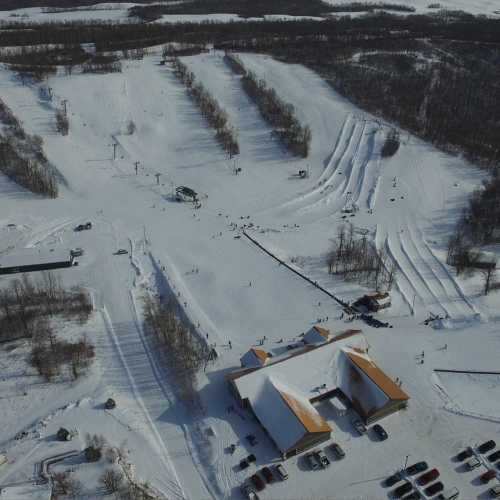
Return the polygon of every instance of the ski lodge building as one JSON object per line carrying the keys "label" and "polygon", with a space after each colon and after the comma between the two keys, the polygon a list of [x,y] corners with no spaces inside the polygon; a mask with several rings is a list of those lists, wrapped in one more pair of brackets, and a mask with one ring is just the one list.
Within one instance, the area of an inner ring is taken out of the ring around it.
{"label": "ski lodge building", "polygon": [[[296,348],[285,355],[267,358],[264,364],[243,364],[246,355],[242,357],[242,368],[229,374],[227,379],[231,389],[241,406],[251,409],[259,423],[279,450],[284,459],[302,452],[331,438],[332,428],[315,408],[314,403],[342,394],[366,423],[370,424],[407,406],[409,397],[396,383],[379,368],[367,354],[367,345],[364,337],[359,330],[349,330],[332,338],[327,329],[314,327],[304,336],[303,347]],[[318,339],[318,334],[323,340],[319,342],[311,342]],[[308,336],[313,338],[306,342]]]}

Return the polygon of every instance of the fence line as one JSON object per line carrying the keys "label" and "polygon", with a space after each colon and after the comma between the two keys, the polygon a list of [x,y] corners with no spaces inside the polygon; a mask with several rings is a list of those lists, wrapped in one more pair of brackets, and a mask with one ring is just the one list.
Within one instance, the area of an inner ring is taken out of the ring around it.
{"label": "fence line", "polygon": [[284,266],[289,270],[312,285],[316,288],[324,293],[334,300],[343,307],[351,309],[348,303],[339,298],[308,277],[292,267],[288,264],[275,255],[256,240],[249,235],[243,229],[243,235],[250,241],[264,252]]}

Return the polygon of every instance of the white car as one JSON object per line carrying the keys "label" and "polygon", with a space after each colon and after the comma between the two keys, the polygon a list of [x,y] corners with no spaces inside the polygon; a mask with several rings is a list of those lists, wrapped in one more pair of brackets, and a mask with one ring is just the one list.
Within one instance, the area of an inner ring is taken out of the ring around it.
{"label": "white car", "polygon": [[241,489],[243,494],[246,499],[251,500],[259,500],[259,498],[257,494],[250,485],[246,484],[248,485],[243,485]]}
{"label": "white car", "polygon": [[473,457],[468,461],[466,463],[467,468],[470,470],[472,470],[480,466],[481,464],[477,457]]}
{"label": "white car", "polygon": [[278,475],[281,479],[281,480],[285,480],[289,477],[287,472],[282,464],[277,464],[279,465],[276,465],[275,469]]}
{"label": "white car", "polygon": [[322,467],[326,468],[327,467],[330,465],[330,461],[327,457],[323,450],[316,450],[318,451],[314,452]]}

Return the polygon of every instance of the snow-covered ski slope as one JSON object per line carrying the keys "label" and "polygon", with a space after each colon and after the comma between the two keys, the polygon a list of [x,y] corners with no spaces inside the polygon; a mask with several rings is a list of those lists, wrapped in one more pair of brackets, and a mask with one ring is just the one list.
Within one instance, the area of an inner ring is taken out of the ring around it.
{"label": "snow-covered ski slope", "polygon": [[[136,449],[137,473],[169,498],[239,498],[239,487],[250,474],[235,467],[248,453],[256,452],[258,468],[276,460],[276,450],[247,412],[226,412],[234,402],[223,378],[229,369],[239,366],[239,356],[265,336],[265,348],[279,355],[318,319],[334,332],[353,327],[363,329],[374,357],[392,378],[399,377],[412,399],[408,410],[385,421],[391,439],[381,444],[353,436],[348,421],[333,421],[334,437],[347,451],[347,458],[328,472],[310,473],[300,457],[285,462],[291,478],[262,492],[262,498],[316,498],[330,495],[333,476],[338,497],[387,498],[379,482],[410,454],[413,461],[426,459],[440,467],[447,486],[458,485],[466,499],[482,493],[466,477],[455,472],[451,457],[461,447],[496,433],[492,421],[460,416],[451,402],[459,382],[435,379],[433,368],[494,369],[498,342],[495,323],[488,322],[496,301],[484,302],[478,295],[480,284],[470,280],[458,281],[443,259],[446,240],[469,194],[482,181],[482,173],[459,158],[448,156],[403,132],[401,148],[392,159],[381,159],[380,148],[389,127],[341,98],[318,76],[301,66],[281,64],[270,57],[242,54],[243,63],[267,81],[283,99],[293,104],[300,119],[311,126],[313,137],[310,157],[295,159],[285,152],[218,52],[183,59],[197,77],[217,97],[238,132],[241,154],[234,160],[228,160],[169,67],[158,65],[160,55],[147,56],[143,61],[124,62],[122,74],[57,76],[50,79],[55,101],[41,100],[38,85],[22,86],[11,72],[0,71],[0,93],[29,132],[43,136],[46,153],[67,181],[58,200],[41,200],[0,178],[0,251],[13,254],[20,248],[85,248],[78,267],[61,273],[67,284],[83,283],[94,294],[98,317],[88,330],[98,347],[99,364],[86,385],[65,388],[73,400],[87,396],[92,401],[58,413],[65,397],[45,398],[39,408],[26,407],[32,418],[12,419],[0,433],[0,443],[8,443],[14,433],[53,413],[52,431],[58,425],[102,426],[117,440],[129,440]],[[324,259],[339,225],[348,221],[388,251],[399,269],[391,309],[383,314],[395,328],[376,330],[358,322],[344,323],[338,304],[240,236],[243,228],[266,248],[345,300],[351,300],[368,289],[329,277]],[[207,342],[216,344],[220,357],[200,378],[201,410],[192,413],[176,400],[168,371],[142,327],[141,299],[146,292],[176,299],[183,317]],[[173,188],[184,184],[200,193],[201,209],[172,200]],[[118,402],[118,418],[127,425],[109,423],[95,408],[110,393]],[[66,98],[71,132],[63,138],[54,131],[54,110]],[[32,445],[33,457],[42,456],[46,442],[35,439],[11,449],[20,456]],[[440,332],[420,325],[430,312],[447,317]],[[73,227],[91,219],[93,230],[75,234]],[[6,417],[14,415],[14,397],[0,407]],[[32,465],[29,459],[7,479],[14,480]],[[354,217],[341,218],[346,205],[359,207]],[[251,432],[258,437],[258,447],[251,447],[243,437]],[[299,169],[309,170],[308,179],[297,179]],[[131,119],[137,128],[132,135],[125,134]],[[112,255],[119,247],[129,250],[129,255]],[[416,356],[425,350],[425,364],[417,363]],[[226,448],[238,443],[234,456]],[[38,389],[28,387],[34,398]],[[140,161],[137,176],[133,164]],[[215,438],[205,433],[210,426]],[[113,161],[113,143],[118,155]],[[234,176],[234,166],[243,170]]]}

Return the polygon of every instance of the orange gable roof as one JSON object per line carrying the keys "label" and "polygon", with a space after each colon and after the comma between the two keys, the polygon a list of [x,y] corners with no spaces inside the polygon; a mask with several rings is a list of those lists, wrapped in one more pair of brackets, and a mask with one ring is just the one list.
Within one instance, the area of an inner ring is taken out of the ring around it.
{"label": "orange gable roof", "polygon": [[364,373],[392,400],[408,400],[409,396],[389,377],[372,361],[351,352],[346,352],[347,355],[352,362]]}
{"label": "orange gable roof", "polygon": [[268,358],[268,353],[265,351],[261,349],[252,348],[251,350],[258,359],[263,363],[265,363]]}
{"label": "orange gable roof", "polygon": [[331,432],[331,428],[321,415],[314,410],[314,414],[310,409],[305,407],[297,398],[281,390],[278,390],[281,396],[288,406],[305,428],[309,432],[313,433],[320,432]]}
{"label": "orange gable roof", "polygon": [[330,331],[327,329],[315,325],[314,328],[325,340],[328,340],[330,336]]}

